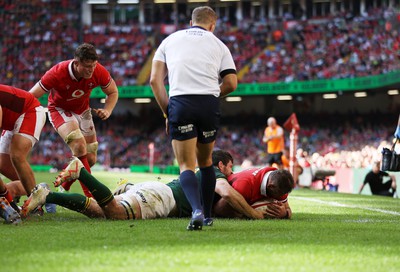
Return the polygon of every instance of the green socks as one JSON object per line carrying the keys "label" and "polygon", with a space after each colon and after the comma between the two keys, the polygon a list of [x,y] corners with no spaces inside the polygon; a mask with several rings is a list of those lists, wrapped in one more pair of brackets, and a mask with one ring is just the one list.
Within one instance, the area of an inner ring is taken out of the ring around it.
{"label": "green socks", "polygon": [[99,181],[84,168],[82,168],[80,172],[79,180],[88,188],[97,202],[100,206],[104,206],[106,205],[114,199],[114,197],[110,189]]}
{"label": "green socks", "polygon": [[46,199],[46,203],[53,203],[74,211],[81,212],[85,211],[90,202],[90,199],[84,196],[79,194],[69,193],[63,193],[51,192],[47,195]]}
{"label": "green socks", "polygon": [[[53,203],[74,211],[81,212],[85,211],[90,203],[90,199],[80,194],[70,193],[64,193],[50,192],[46,198],[46,203]],[[110,189],[99,181],[93,176],[83,167],[80,172],[79,180],[89,189],[99,205],[104,206],[114,199],[114,197]]]}

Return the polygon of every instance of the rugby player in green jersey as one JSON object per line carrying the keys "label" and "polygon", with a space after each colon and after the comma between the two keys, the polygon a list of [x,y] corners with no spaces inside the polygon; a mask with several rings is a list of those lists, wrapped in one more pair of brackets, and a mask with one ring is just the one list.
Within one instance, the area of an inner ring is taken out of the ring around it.
{"label": "rugby player in green jersey", "polygon": [[[180,185],[179,179],[174,180],[166,184],[156,181],[151,181],[134,184],[125,181],[121,182],[113,194],[110,189],[99,181],[85,169],[79,158],[73,158],[67,167],[57,176],[57,181],[61,182],[78,179],[82,181],[89,189],[92,193],[94,198],[89,198],[80,194],[71,193],[67,194],[63,193],[52,192],[48,189],[39,185],[34,188],[31,195],[25,203],[22,210],[22,215],[27,216],[33,209],[46,203],[53,203],[78,212],[92,218],[103,218],[119,220],[130,219],[149,219],[171,217],[190,217],[192,209]],[[243,217],[255,219],[262,219],[266,217],[266,213],[253,209],[246,201],[227,181],[227,176],[232,175],[233,160],[232,156],[226,151],[218,150],[213,152],[213,163],[216,176],[215,203],[222,198],[239,214],[243,215]],[[196,174],[199,182],[201,182],[201,173],[199,170]],[[204,225],[212,226],[212,221],[204,223]]]}

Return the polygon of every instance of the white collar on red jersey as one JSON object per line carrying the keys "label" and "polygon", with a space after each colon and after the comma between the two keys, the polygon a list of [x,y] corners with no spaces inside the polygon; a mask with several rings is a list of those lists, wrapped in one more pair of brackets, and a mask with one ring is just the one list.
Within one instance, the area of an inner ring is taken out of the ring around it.
{"label": "white collar on red jersey", "polygon": [[73,67],[72,67],[74,60],[73,60],[69,63],[68,68],[69,74],[72,79],[76,81],[78,81],[78,78],[77,80],[73,72]]}
{"label": "white collar on red jersey", "polygon": [[270,171],[266,173],[263,177],[263,178],[260,188],[261,195],[266,196],[267,196],[266,189],[267,184],[269,176],[272,172],[276,171],[275,169],[274,171]]}

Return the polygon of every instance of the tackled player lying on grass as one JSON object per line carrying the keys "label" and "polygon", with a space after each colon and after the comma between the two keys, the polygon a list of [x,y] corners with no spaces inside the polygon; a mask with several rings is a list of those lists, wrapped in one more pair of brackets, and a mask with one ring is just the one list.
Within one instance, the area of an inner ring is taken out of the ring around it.
{"label": "tackled player lying on grass", "polygon": [[[88,172],[84,168],[81,162],[77,158],[73,158],[69,165],[61,172],[57,178],[56,183],[61,183],[67,180],[74,180],[79,179],[87,186],[94,196],[94,200],[79,194],[67,194],[51,192],[47,189],[39,185],[35,187],[31,195],[25,203],[22,212],[23,216],[27,216],[31,210],[46,203],[53,203],[84,214],[89,217],[98,218],[117,219],[121,220],[128,219],[146,219],[170,217],[187,217],[191,215],[191,207],[186,198],[178,180],[175,180],[167,184],[153,181],[140,183],[135,185],[128,183],[121,184],[114,194],[104,185]],[[257,219],[268,218],[283,218],[288,215],[286,211],[282,213],[281,204],[272,205],[268,210],[262,211],[253,209],[241,195],[229,185],[226,179],[232,172],[232,159],[224,159],[225,163],[220,158],[228,155],[232,158],[229,153],[222,151],[216,151],[213,155],[213,161],[215,166],[217,179],[216,192],[226,202],[235,209],[237,216]],[[207,225],[212,225],[212,222],[203,222]],[[259,191],[261,188],[254,188]],[[282,176],[278,172],[278,176]]]}

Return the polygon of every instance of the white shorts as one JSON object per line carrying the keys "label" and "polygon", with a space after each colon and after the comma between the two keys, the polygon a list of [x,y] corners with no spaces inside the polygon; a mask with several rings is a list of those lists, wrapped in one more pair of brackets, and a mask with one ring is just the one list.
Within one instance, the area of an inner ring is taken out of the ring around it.
{"label": "white shorts", "polygon": [[138,183],[131,187],[125,193],[121,194],[123,200],[128,202],[132,207],[133,205],[132,198],[134,197],[138,202],[141,209],[142,219],[146,219],[163,218],[167,217],[170,213],[176,206],[176,204],[171,188],[163,183],[159,182],[150,181],[148,182]]}
{"label": "white shorts", "polygon": [[14,128],[12,131],[8,130],[3,130],[1,135],[0,142],[0,153],[10,154],[10,150],[12,138],[14,134],[18,134],[30,140],[32,144],[32,147],[39,141],[41,132],[46,121],[46,114],[45,110],[41,105],[35,108],[36,112],[32,114],[36,115],[33,123],[31,119],[25,121],[25,115],[22,115],[16,120]]}
{"label": "white shorts", "polygon": [[49,110],[49,119],[51,123],[56,130],[63,124],[70,122],[77,122],[81,131],[84,136],[90,136],[95,135],[95,131],[94,124],[90,108],[85,111],[81,114],[77,114],[69,111],[65,111],[64,109],[56,107],[57,108]]}
{"label": "white shorts", "polygon": [[1,135],[0,142],[0,153],[6,154],[10,154],[10,152],[11,140],[13,136],[13,131],[3,130]]}

